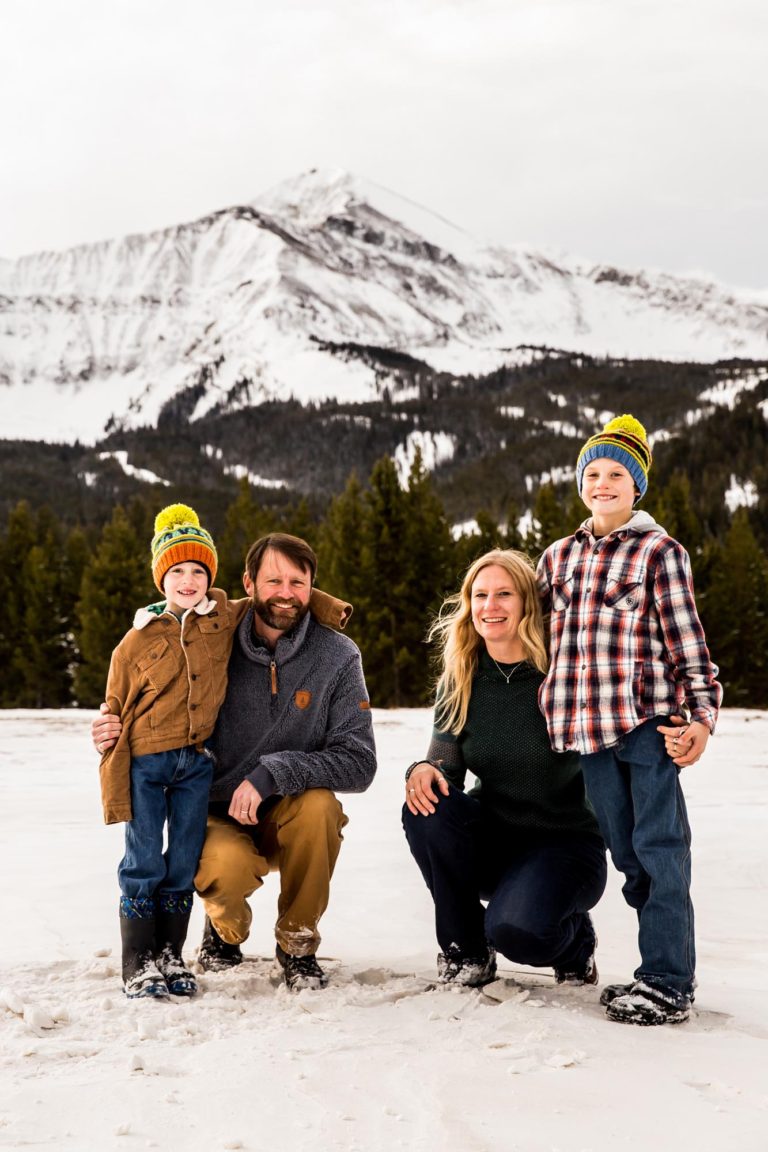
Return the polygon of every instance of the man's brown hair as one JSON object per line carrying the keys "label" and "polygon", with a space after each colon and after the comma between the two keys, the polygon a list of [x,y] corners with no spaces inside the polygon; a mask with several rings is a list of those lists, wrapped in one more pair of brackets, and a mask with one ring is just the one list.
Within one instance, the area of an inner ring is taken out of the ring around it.
{"label": "man's brown hair", "polygon": [[314,583],[317,569],[317,556],[307,542],[300,538],[286,533],[275,532],[260,538],[251,545],[245,560],[245,570],[254,585],[265,554],[269,549],[279,552],[301,570],[310,574],[311,583]]}

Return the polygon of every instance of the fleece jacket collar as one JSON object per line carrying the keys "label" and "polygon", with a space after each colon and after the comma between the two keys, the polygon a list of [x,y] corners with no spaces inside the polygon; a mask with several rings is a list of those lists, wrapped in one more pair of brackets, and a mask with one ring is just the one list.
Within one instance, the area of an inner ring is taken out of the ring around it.
{"label": "fleece jacket collar", "polygon": [[250,607],[238,628],[238,642],[242,651],[246,658],[256,663],[267,665],[273,660],[280,665],[293,658],[302,647],[309,625],[311,615],[308,611],[292,631],[282,634],[278,639],[274,652],[270,651],[260,638],[255,633],[253,627],[254,610]]}
{"label": "fleece jacket collar", "polygon": [[[178,619],[168,608],[165,600],[137,609],[132,626],[139,631],[166,613]],[[181,618],[182,622],[192,612],[198,615],[206,615],[216,608],[216,602],[212,599],[205,598],[196,605],[186,611]]]}

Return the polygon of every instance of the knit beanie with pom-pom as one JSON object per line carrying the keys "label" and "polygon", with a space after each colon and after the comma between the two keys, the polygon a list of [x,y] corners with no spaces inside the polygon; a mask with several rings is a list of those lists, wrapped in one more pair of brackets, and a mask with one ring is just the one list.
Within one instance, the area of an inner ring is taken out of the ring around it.
{"label": "knit beanie with pom-pom", "polygon": [[625,414],[613,419],[606,424],[602,431],[591,437],[581,449],[576,466],[576,480],[579,493],[581,493],[583,474],[588,463],[598,458],[610,458],[623,465],[631,475],[639,493],[639,498],[645,495],[648,485],[648,474],[652,460],[652,455],[645,429],[641,423],[631,415]]}
{"label": "knit beanie with pom-pom", "polygon": [[155,532],[151,547],[152,574],[156,586],[162,593],[165,574],[175,565],[186,562],[197,562],[204,566],[209,574],[209,587],[213,582],[217,573],[218,559],[214,543],[210,534],[200,526],[198,515],[191,507],[181,504],[165,507],[156,517],[154,526]]}

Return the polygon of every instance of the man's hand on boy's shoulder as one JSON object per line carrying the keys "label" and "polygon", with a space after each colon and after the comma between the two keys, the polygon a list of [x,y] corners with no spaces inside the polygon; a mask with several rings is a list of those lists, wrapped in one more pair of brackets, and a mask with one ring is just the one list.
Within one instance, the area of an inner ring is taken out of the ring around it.
{"label": "man's hand on boy's shoulder", "polygon": [[657,730],[665,737],[665,744],[667,753],[678,768],[690,766],[698,761],[705,750],[710,734],[708,727],[699,721],[686,722],[682,717],[671,717],[669,726],[659,726]]}
{"label": "man's hand on boy's shoulder", "polygon": [[116,743],[122,728],[122,724],[119,716],[109,713],[108,705],[104,701],[100,706],[101,715],[92,722],[91,730],[92,740],[96,751],[101,754],[106,751]]}

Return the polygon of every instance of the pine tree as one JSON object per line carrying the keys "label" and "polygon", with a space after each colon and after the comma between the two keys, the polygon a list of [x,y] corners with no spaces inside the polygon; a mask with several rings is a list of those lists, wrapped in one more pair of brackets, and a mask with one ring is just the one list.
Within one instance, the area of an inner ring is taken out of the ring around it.
{"label": "pine tree", "polygon": [[16,684],[17,702],[21,707],[56,708],[70,704],[73,657],[73,642],[65,605],[62,600],[64,561],[61,548],[55,547],[56,537],[50,533],[44,536],[41,544],[34,545],[28,553],[21,570],[25,599],[23,637],[14,652],[12,666]]}
{"label": "pine tree", "polygon": [[525,538],[525,550],[532,556],[537,556],[552,542],[570,534],[577,525],[572,524],[572,501],[562,501],[553,483],[549,482],[540,486],[537,492],[533,509],[533,525]]}
{"label": "pine tree", "polygon": [[76,674],[76,698],[82,707],[96,707],[103,699],[110,658],[113,649],[130,627],[137,607],[161,599],[152,583],[148,539],[139,539],[123,508],[118,506],[102,533],[98,548],[83,573],[78,611],[80,626],[78,641],[82,662]]}
{"label": "pine tree", "polygon": [[671,477],[669,482],[659,495],[655,510],[653,514],[669,535],[679,541],[692,556],[698,552],[703,542],[702,526],[692,507],[690,482],[686,474],[676,471]]}
{"label": "pine tree", "polygon": [[[320,529],[318,545],[319,584],[324,589],[356,606],[363,591],[363,579],[361,566],[363,543],[363,528],[366,512],[362,489],[357,475],[353,471],[348,480],[344,492],[332,501]],[[356,639],[359,612],[352,617],[348,631]]]}
{"label": "pine tree", "polygon": [[475,516],[477,530],[459,537],[454,545],[455,583],[459,583],[464,572],[480,556],[494,549],[507,547],[507,532],[500,528],[491,514],[484,510],[479,510]]}
{"label": "pine tree", "polygon": [[269,519],[260,505],[254,500],[252,488],[246,477],[240,481],[237,499],[227,508],[224,531],[216,542],[219,566],[215,584],[234,598],[244,595],[242,580],[245,557],[252,543],[268,531]]}
{"label": "pine tree", "polygon": [[768,707],[768,561],[759,546],[751,527],[747,511],[741,507],[735,514],[724,544],[710,549],[709,564],[710,581],[708,586],[697,598],[712,657],[719,666],[726,706]]}
{"label": "pine tree", "polygon": [[80,661],[80,652],[78,644],[80,625],[78,610],[82,580],[91,552],[90,542],[82,530],[76,528],[68,535],[65,547],[61,593],[62,609],[71,659],[70,678],[73,690]]}
{"label": "pine tree", "polygon": [[302,498],[296,505],[290,505],[280,516],[275,529],[304,539],[314,549],[319,536],[319,528],[311,513],[307,500]]}
{"label": "pine tree", "polygon": [[407,499],[399,482],[397,470],[391,458],[384,457],[374,465],[365,497],[365,516],[360,557],[362,593],[356,608],[358,615],[356,631],[362,651],[367,682],[373,702],[380,706],[399,706],[404,702],[400,671],[409,658],[400,634],[400,621],[415,609],[409,597],[408,578],[403,547],[407,532]]}
{"label": "pine tree", "polygon": [[431,612],[440,604],[447,582],[452,583],[454,566],[450,532],[443,510],[418,455],[411,469],[406,489],[401,486],[394,462],[387,456],[375,464],[365,496],[359,556],[360,578],[357,595],[352,597],[356,610],[356,637],[362,649],[366,676],[374,703],[380,706],[406,706],[425,702],[430,695],[429,656],[424,639]]}
{"label": "pine tree", "polygon": [[404,696],[408,704],[428,703],[431,698],[430,652],[425,639],[426,629],[448,593],[455,588],[455,549],[450,528],[441,503],[435,492],[431,476],[423,466],[421,454],[418,450],[408,476],[407,502],[408,518],[405,545],[410,600],[414,607],[413,619],[409,623],[412,629],[405,641],[408,657],[401,665],[401,681],[405,686]]}
{"label": "pine tree", "polygon": [[0,707],[20,706],[21,702],[16,663],[25,645],[27,590],[23,577],[23,568],[29,553],[36,543],[36,524],[28,503],[22,500],[9,515],[7,531],[0,550],[0,591],[3,609],[0,613],[0,665],[6,672],[0,679]]}

